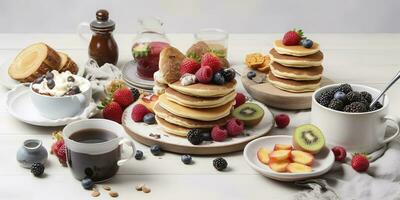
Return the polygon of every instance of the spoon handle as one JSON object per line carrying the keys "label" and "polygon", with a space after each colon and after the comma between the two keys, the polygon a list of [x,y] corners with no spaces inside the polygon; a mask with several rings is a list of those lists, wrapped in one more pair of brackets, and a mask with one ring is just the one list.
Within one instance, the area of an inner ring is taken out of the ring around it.
{"label": "spoon handle", "polygon": [[394,83],[400,79],[400,70],[396,75],[388,84],[382,92],[371,102],[370,107],[372,107],[385,93]]}

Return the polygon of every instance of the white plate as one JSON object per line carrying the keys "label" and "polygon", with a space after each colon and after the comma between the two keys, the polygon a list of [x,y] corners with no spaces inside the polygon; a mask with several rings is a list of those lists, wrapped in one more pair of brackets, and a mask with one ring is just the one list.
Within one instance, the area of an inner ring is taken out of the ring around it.
{"label": "white plate", "polygon": [[6,104],[8,112],[14,117],[19,120],[29,124],[40,126],[52,127],[53,126],[62,126],[74,121],[82,119],[86,119],[96,114],[97,110],[96,105],[93,100],[80,114],[73,117],[66,118],[53,120],[54,119],[48,119],[40,115],[39,111],[36,108],[32,103],[30,96],[30,91],[29,86],[25,86],[24,84],[19,84],[11,90],[6,94]]}
{"label": "white plate", "polygon": [[[5,62],[1,63],[0,68],[0,84],[9,89],[12,89],[19,84],[21,83],[11,78],[8,74],[8,69],[12,62],[14,58],[8,57],[10,58],[6,58]],[[79,67],[85,65],[79,65],[78,63],[79,70],[77,74],[77,75],[82,76],[83,76],[85,70],[84,67]]]}
{"label": "white plate", "polygon": [[141,88],[146,89],[152,90],[152,89],[154,85],[154,81],[150,80],[146,80],[141,78],[137,75],[137,62],[136,62],[133,60],[131,60],[124,65],[122,69],[123,79],[124,80],[131,85]]}
{"label": "white plate", "polygon": [[[273,115],[265,105],[256,101],[252,101],[251,103],[255,103],[265,110],[263,118],[259,124],[249,129],[245,129],[245,135],[241,135],[236,137],[230,138],[222,142],[204,142],[200,145],[192,145],[185,137],[181,137],[166,133],[162,128],[156,124],[152,125],[148,125],[142,122],[140,123],[134,122],[131,118],[131,114],[134,104],[125,109],[122,120],[122,123],[129,134],[136,140],[147,145],[159,144],[164,150],[178,153],[182,153],[204,155],[218,154],[239,151],[243,150],[244,146],[249,142],[268,133],[274,125]],[[161,138],[157,139],[151,136],[153,134],[159,134]]]}
{"label": "white plate", "polygon": [[334,156],[333,152],[326,147],[319,153],[315,155],[315,159],[312,168],[312,172],[306,173],[279,173],[272,170],[266,165],[260,162],[257,157],[257,151],[262,147],[272,150],[275,144],[292,144],[292,136],[278,135],[276,136],[268,136],[256,139],[251,142],[247,144],[244,150],[244,157],[247,162],[252,168],[260,173],[265,176],[275,180],[284,181],[291,181],[302,180],[322,175],[328,172],[332,167],[334,163]]}

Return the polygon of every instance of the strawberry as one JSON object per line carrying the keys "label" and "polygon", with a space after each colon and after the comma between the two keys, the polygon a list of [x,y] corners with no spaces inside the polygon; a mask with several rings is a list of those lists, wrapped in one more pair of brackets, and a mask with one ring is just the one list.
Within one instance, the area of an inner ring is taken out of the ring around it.
{"label": "strawberry", "polygon": [[[56,141],[52,144],[50,153],[56,155],[59,160],[60,163],[64,166],[66,166],[66,161],[65,148],[65,144],[63,138],[61,134],[61,131],[57,131],[52,134],[53,138]],[[61,152],[64,151],[64,154]]]}
{"label": "strawberry", "polygon": [[133,103],[134,99],[134,98],[130,89],[126,87],[124,87],[116,90],[113,95],[113,101],[117,102],[122,108],[126,108],[128,106]]}
{"label": "strawberry", "polygon": [[60,147],[55,153],[55,154],[58,158],[60,163],[64,166],[66,166],[66,148],[64,142]]}
{"label": "strawberry", "polygon": [[222,64],[219,58],[215,55],[211,53],[207,53],[203,55],[201,59],[201,66],[208,66],[212,68],[213,74],[222,69]]}
{"label": "strawberry", "polygon": [[234,108],[236,108],[245,103],[246,102],[246,98],[245,95],[241,93],[237,93],[235,99],[235,103]]}
{"label": "strawberry", "polygon": [[283,38],[283,41],[282,41],[284,45],[291,46],[299,45],[300,42],[303,36],[303,34],[302,30],[298,30],[297,32],[295,28],[294,30],[286,32]]}
{"label": "strawberry", "polygon": [[123,111],[121,107],[117,102],[113,101],[112,102],[106,105],[103,110],[103,116],[106,120],[107,119],[114,121],[121,124],[122,118]]}
{"label": "strawberry", "polygon": [[131,117],[135,122],[142,122],[145,115],[151,112],[142,104],[136,104],[133,108],[132,110]]}
{"label": "strawberry", "polygon": [[195,75],[197,80],[201,83],[205,83],[205,84],[210,82],[212,80],[213,76],[213,72],[211,68],[212,67],[206,66],[202,66],[196,73]]}
{"label": "strawberry", "polygon": [[355,153],[352,158],[351,163],[351,167],[352,165],[353,169],[359,172],[366,172],[369,167],[369,162],[368,158],[365,154]]}
{"label": "strawberry", "polygon": [[191,74],[195,74],[200,67],[200,65],[195,59],[191,58],[185,58],[182,62],[180,66],[180,74],[183,75],[187,73]]}

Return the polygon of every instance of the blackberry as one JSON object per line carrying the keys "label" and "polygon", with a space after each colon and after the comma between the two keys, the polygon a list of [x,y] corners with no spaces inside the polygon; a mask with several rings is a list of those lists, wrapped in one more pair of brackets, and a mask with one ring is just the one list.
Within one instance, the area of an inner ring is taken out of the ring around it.
{"label": "blackberry", "polygon": [[221,171],[227,168],[228,164],[226,160],[224,158],[220,157],[213,160],[213,166],[219,171]]}
{"label": "blackberry", "polygon": [[330,102],[333,99],[335,92],[334,90],[327,89],[329,90],[322,91],[317,99],[317,102],[326,107],[328,106]]}
{"label": "blackberry", "polygon": [[349,103],[355,102],[359,102],[361,101],[361,97],[360,93],[355,91],[352,91],[346,94],[346,98]]}
{"label": "blackberry", "polygon": [[353,91],[351,86],[348,84],[342,84],[336,88],[336,91],[341,91],[347,94],[348,93],[352,91]]}
{"label": "blackberry", "polygon": [[335,110],[342,111],[344,107],[344,103],[341,100],[337,99],[332,99],[329,104],[328,107]]}
{"label": "blackberry", "polygon": [[380,102],[376,102],[370,109],[369,107],[369,111],[374,111],[379,109],[383,107],[383,106]]}
{"label": "blackberry", "polygon": [[226,69],[225,69],[221,71],[223,76],[225,80],[225,82],[229,82],[231,81],[235,78],[235,74],[236,75],[234,70],[230,68]]}
{"label": "blackberry", "polygon": [[372,95],[369,93],[365,91],[361,92],[360,93],[362,102],[363,101],[366,101],[369,105],[372,101]]}
{"label": "blackberry", "polygon": [[137,150],[135,155],[135,159],[137,160],[141,160],[143,157],[143,152],[141,150]]}
{"label": "blackberry", "polygon": [[358,113],[362,112],[366,112],[367,111],[367,107],[364,103],[358,102],[354,102],[350,104],[345,106],[344,109],[345,112]]}
{"label": "blackberry", "polygon": [[44,165],[40,163],[33,163],[31,167],[31,172],[34,176],[38,177],[42,175],[44,173],[44,169],[45,169]]}
{"label": "blackberry", "polygon": [[203,141],[203,137],[201,129],[192,129],[188,132],[187,137],[188,141],[192,144],[194,145],[198,145],[202,143]]}
{"label": "blackberry", "polygon": [[134,98],[134,102],[139,98],[140,94],[139,90],[135,88],[132,88],[130,89],[133,97]]}

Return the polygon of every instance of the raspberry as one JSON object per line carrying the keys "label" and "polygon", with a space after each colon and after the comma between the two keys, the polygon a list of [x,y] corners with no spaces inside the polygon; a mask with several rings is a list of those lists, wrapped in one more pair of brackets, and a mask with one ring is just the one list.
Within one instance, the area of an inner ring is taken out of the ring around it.
{"label": "raspberry", "polygon": [[226,139],[228,135],[228,131],[220,126],[216,126],[212,128],[211,135],[213,140],[216,141],[220,142],[225,140]]}
{"label": "raspberry", "polygon": [[284,45],[290,46],[299,45],[300,42],[302,38],[303,34],[302,30],[300,30],[296,31],[295,29],[292,31],[290,31],[286,32],[284,36],[282,41]]}
{"label": "raspberry", "polygon": [[187,73],[191,74],[195,74],[200,67],[200,64],[196,62],[197,61],[191,58],[185,58],[182,62],[180,66],[180,74],[183,75]]}
{"label": "raspberry", "polygon": [[132,110],[131,117],[135,122],[142,122],[144,117],[147,113],[151,113],[150,112],[143,104],[136,104],[133,108]]}
{"label": "raspberry", "polygon": [[212,69],[208,66],[202,66],[195,74],[197,80],[201,83],[205,83],[205,84],[210,82],[211,81],[213,77],[213,73]]}
{"label": "raspberry", "polygon": [[203,55],[201,59],[201,66],[208,66],[212,69],[213,73],[217,73],[216,72],[221,70],[222,69],[222,65],[219,58],[213,54],[211,53],[207,53]]}
{"label": "raspberry", "polygon": [[339,146],[336,146],[332,148],[332,152],[333,152],[335,156],[335,160],[341,162],[343,162],[345,159],[347,154],[345,149],[343,147]]}
{"label": "raspberry", "polygon": [[244,94],[240,93],[237,93],[237,94],[235,98],[235,103],[234,108],[236,108],[245,103],[246,102],[246,98]]}
{"label": "raspberry", "polygon": [[237,136],[242,133],[243,133],[244,127],[244,123],[241,121],[237,119],[233,118],[228,121],[226,126],[228,133],[229,136],[233,137]]}
{"label": "raspberry", "polygon": [[283,128],[287,127],[290,122],[290,119],[288,115],[284,114],[279,114],[275,116],[275,121],[278,128]]}
{"label": "raspberry", "polygon": [[114,95],[113,96],[113,101],[117,102],[122,108],[126,108],[128,106],[133,103],[134,99],[134,98],[130,89],[126,87],[125,88],[121,88],[115,91]]}

